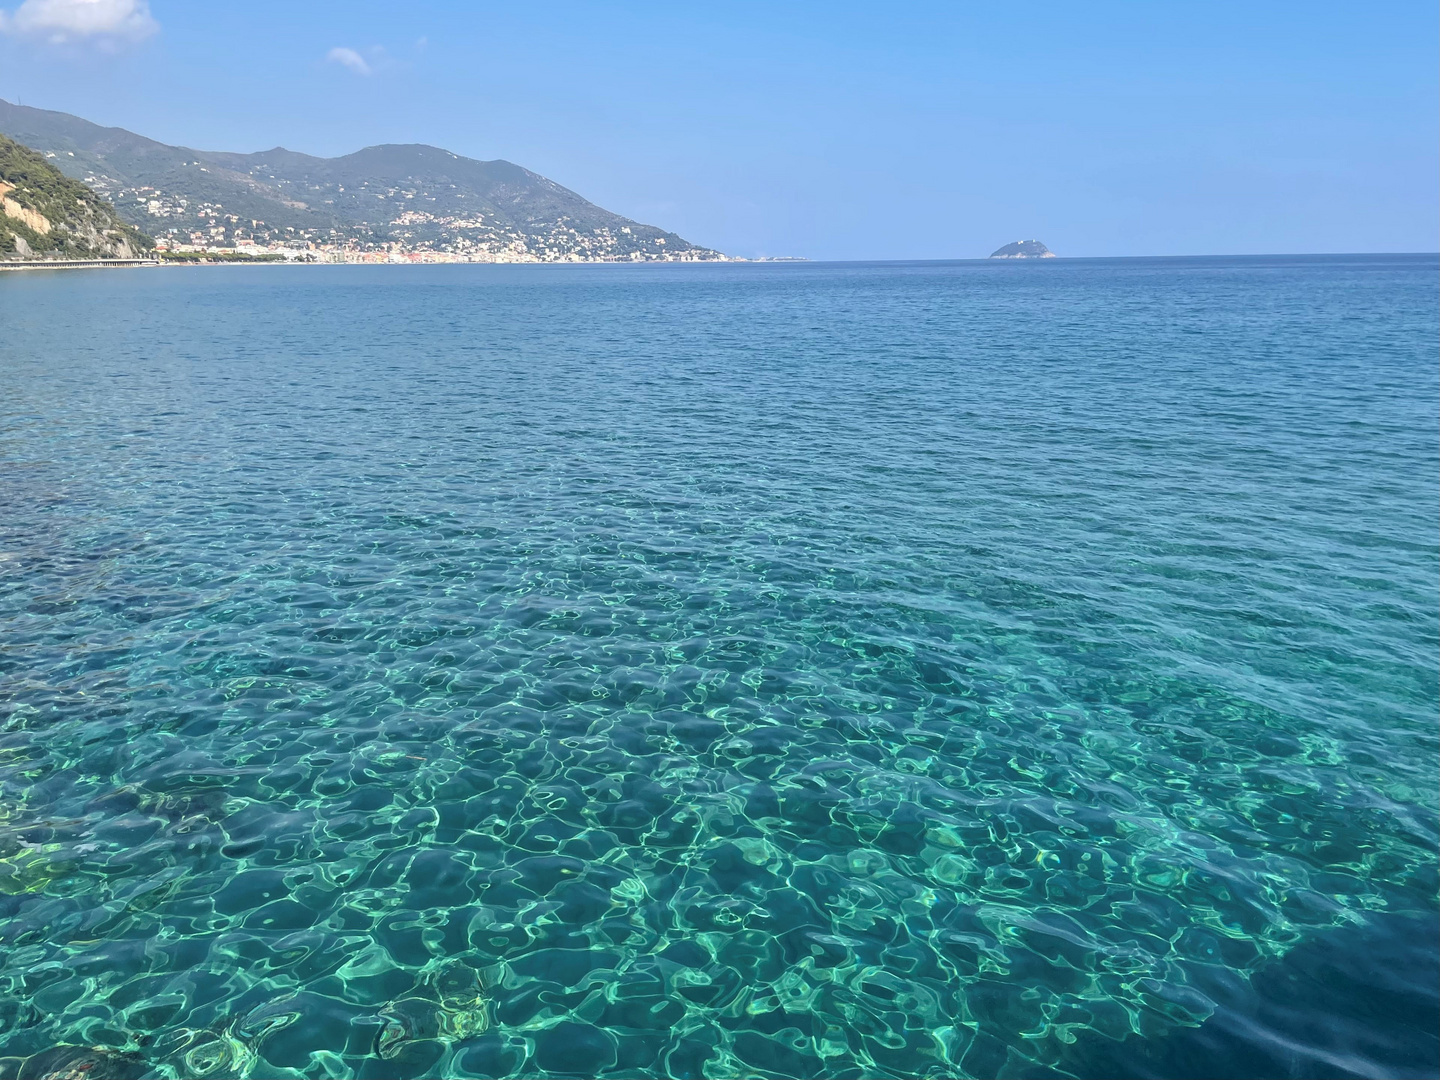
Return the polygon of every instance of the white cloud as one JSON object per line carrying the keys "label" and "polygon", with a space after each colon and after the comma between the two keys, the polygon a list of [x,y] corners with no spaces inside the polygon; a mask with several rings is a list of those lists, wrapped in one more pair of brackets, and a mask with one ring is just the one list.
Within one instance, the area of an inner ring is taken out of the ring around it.
{"label": "white cloud", "polygon": [[38,37],[57,44],[87,39],[109,42],[138,41],[156,32],[160,28],[149,12],[148,0],[24,0],[12,14],[0,9],[0,31],[18,35]]}
{"label": "white cloud", "polygon": [[341,64],[358,74],[367,76],[372,74],[372,67],[356,50],[346,47],[336,47],[331,49],[327,55],[327,60]]}

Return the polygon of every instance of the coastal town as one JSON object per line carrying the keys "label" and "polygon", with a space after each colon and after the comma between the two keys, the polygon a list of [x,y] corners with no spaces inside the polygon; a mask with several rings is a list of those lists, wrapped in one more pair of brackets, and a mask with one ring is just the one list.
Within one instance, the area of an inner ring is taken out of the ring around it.
{"label": "coastal town", "polygon": [[648,246],[635,245],[631,225],[580,227],[566,217],[525,231],[476,211],[466,214],[437,213],[414,205],[435,200],[420,190],[392,187],[364,193],[394,209],[388,220],[325,228],[275,224],[234,212],[218,201],[194,201],[150,185],[123,186],[104,175],[88,175],[84,182],[133,218],[144,216],[146,231],[155,238],[157,255],[177,261],[281,261],[307,263],[486,263],[742,261],[708,249],[688,246],[668,251],[665,236],[651,237]]}
{"label": "coastal town", "polygon": [[[543,175],[505,160],[481,161],[422,144],[375,145],[338,158],[320,158],[279,148],[253,153],[207,152],[159,143],[122,129],[103,129],[82,119],[0,101],[0,125],[24,136],[16,143],[113,209],[118,239],[113,245],[103,229],[87,240],[65,234],[16,236],[9,259],[135,259],[173,264],[216,263],[622,263],[750,261],[690,242],[678,234],[602,208]],[[76,195],[77,206],[92,200]]]}
{"label": "coastal town", "polygon": [[203,151],[160,143],[123,129],[102,128],[80,118],[0,101],[0,130],[43,157],[49,165],[112,204],[121,221],[156,242],[157,255],[167,262],[209,261],[554,263],[561,262],[689,262],[732,261],[725,253],[691,242],[675,232],[603,208],[546,176],[504,159],[482,161],[424,144],[380,144],[330,159],[277,148],[251,153]]}

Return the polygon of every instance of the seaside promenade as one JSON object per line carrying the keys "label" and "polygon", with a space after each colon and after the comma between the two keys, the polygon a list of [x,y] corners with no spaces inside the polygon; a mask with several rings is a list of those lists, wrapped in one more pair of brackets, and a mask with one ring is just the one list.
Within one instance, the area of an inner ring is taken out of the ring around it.
{"label": "seaside promenade", "polygon": [[79,260],[30,260],[0,261],[0,270],[57,269],[114,268],[121,267],[160,266],[159,260],[153,259],[83,259]]}

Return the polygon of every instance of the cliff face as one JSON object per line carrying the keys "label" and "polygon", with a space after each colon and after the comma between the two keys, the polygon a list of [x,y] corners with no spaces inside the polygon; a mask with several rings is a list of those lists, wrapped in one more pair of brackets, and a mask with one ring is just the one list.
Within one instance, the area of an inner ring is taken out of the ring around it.
{"label": "cliff face", "polygon": [[51,259],[139,258],[154,248],[153,240],[119,219],[113,207],[80,182],[64,176],[40,154],[0,134],[0,260]]}

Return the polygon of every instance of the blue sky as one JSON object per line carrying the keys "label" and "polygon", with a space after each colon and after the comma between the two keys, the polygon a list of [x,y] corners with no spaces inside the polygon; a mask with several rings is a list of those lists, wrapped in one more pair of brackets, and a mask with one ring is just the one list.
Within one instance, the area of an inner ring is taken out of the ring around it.
{"label": "blue sky", "polygon": [[1010,239],[1037,237],[1065,256],[1436,250],[1440,80],[1434,0],[1392,3],[942,3],[516,3],[368,0],[0,0],[0,96],[121,126],[169,142],[229,151],[285,147],[330,156],[380,142],[428,142],[475,158],[506,158],[542,173],[606,207],[735,254],[843,259],[981,257]]}

